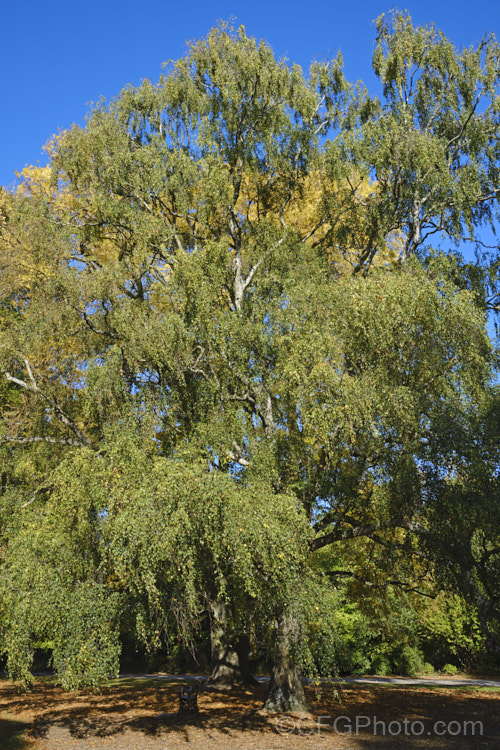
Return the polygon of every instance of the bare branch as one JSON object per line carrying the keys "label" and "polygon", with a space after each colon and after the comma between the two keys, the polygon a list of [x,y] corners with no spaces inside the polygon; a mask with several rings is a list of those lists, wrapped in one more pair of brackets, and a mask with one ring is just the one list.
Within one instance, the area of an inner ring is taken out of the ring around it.
{"label": "bare branch", "polygon": [[236,453],[231,452],[233,451],[228,451],[226,455],[232,461],[244,467],[249,466],[249,461],[244,457],[242,449],[234,440],[232,446],[235,449]]}

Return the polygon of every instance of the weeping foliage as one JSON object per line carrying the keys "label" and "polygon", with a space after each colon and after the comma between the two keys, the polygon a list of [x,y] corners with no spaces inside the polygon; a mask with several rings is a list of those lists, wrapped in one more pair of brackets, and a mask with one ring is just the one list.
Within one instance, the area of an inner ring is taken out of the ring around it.
{"label": "weeping foliage", "polygon": [[292,496],[278,495],[264,482],[245,484],[218,472],[209,472],[205,466],[147,456],[125,426],[105,458],[85,449],[63,462],[54,474],[50,496],[24,510],[23,520],[3,560],[2,596],[5,618],[2,622],[10,674],[27,683],[34,642],[54,641],[53,663],[65,687],[97,686],[102,679],[117,672],[120,627],[133,616],[137,640],[149,649],[159,648],[174,626],[188,645],[199,632],[200,623],[209,599],[230,601],[236,618],[233,627],[245,628],[257,615],[270,621],[294,594],[304,568],[310,534],[306,518]]}
{"label": "weeping foliage", "polygon": [[[52,641],[54,665],[66,686],[94,685],[116,670],[120,638],[126,630],[147,649],[156,649],[174,632],[193,644],[212,601],[227,602],[233,633],[258,632],[262,649],[271,647],[279,621],[293,638],[296,657],[314,673],[319,644],[331,640],[330,614],[337,604],[327,573],[311,565],[311,553],[325,547],[345,548],[346,573],[381,580],[396,568],[408,586],[418,555],[427,555],[437,571],[447,566],[433,526],[471,550],[471,592],[485,600],[484,622],[495,617],[497,543],[484,521],[497,464],[484,417],[493,399],[491,381],[494,359],[486,328],[487,310],[496,304],[495,262],[487,269],[428,246],[430,240],[474,241],[483,222],[495,222],[498,210],[498,44],[487,38],[476,48],[459,51],[434,28],[415,28],[406,14],[379,19],[373,67],[383,86],[382,102],[344,80],[340,60],[313,64],[307,77],[299,67],[276,59],[268,46],[223,23],[189,46],[186,56],[167,67],[156,83],[146,81],[93,108],[84,128],[75,126],[49,144],[50,167],[25,169],[17,192],[0,191],[0,458],[0,627],[11,673],[27,683],[34,643]],[[468,502],[475,503],[470,525],[445,525]]]}

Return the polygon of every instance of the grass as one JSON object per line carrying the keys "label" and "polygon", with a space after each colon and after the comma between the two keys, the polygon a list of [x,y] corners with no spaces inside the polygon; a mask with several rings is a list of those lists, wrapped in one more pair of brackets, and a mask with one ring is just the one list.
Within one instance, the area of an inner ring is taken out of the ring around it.
{"label": "grass", "polygon": [[19,721],[14,717],[7,713],[2,712],[0,715],[0,747],[4,750],[25,750],[29,746],[25,736],[25,731],[29,725]]}
{"label": "grass", "polygon": [[[168,677],[129,677],[114,679],[106,682],[102,687],[107,689],[119,687],[123,689],[140,691],[149,688],[157,688],[162,685],[172,685],[180,687],[187,683],[191,684],[190,680],[185,680],[171,679]],[[447,685],[425,683],[408,685],[406,684],[392,684],[388,682],[378,686],[386,689],[401,690],[406,690],[410,687],[415,690],[427,690],[431,689],[442,690],[465,691],[500,693],[500,687],[475,685],[467,686],[445,684]],[[334,680],[334,685],[340,685],[344,688],[348,686],[355,688],[356,683],[347,683],[341,678],[338,680]],[[441,676],[437,673],[430,675],[421,675],[418,677],[424,681],[426,678],[430,679]],[[475,679],[467,674],[459,675],[465,679]],[[363,682],[361,676],[359,685],[370,685],[369,681]],[[497,679],[497,676],[490,678],[481,678],[484,679]]]}
{"label": "grass", "polygon": [[361,687],[369,687],[371,686],[385,689],[383,690],[403,691],[411,689],[413,691],[451,691],[456,692],[461,691],[468,692],[473,691],[474,693],[481,692],[500,693],[500,687],[492,686],[466,685],[453,685],[447,684],[445,685],[424,683],[420,684],[395,684],[387,683],[375,685],[369,682],[347,683],[340,680],[340,684],[344,688],[348,687],[354,689],[358,686]]}
{"label": "grass", "polygon": [[113,679],[105,683],[103,687],[108,688],[118,687],[124,689],[134,689],[143,690],[147,688],[156,688],[160,685],[177,685],[180,687],[188,681],[191,685],[191,681],[186,680],[184,681],[165,678],[152,678],[133,677],[129,678],[123,678]]}

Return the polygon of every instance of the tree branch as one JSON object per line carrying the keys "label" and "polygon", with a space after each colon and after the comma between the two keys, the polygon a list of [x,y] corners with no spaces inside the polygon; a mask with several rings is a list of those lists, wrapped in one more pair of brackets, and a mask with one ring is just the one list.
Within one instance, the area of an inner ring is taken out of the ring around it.
{"label": "tree branch", "polygon": [[23,358],[28,374],[29,378],[31,382],[29,383],[19,378],[14,377],[9,373],[4,370],[4,374],[7,380],[27,390],[37,394],[44,400],[50,404],[56,416],[63,424],[66,427],[74,433],[78,440],[79,444],[90,445],[90,441],[76,425],[73,419],[68,416],[58,403],[54,397],[50,397],[41,390],[37,384],[33,375],[31,368],[27,359]]}
{"label": "tree branch", "polygon": [[46,436],[20,437],[4,436],[0,438],[0,442],[12,442],[20,444],[26,444],[40,442],[45,442],[53,444],[68,445],[79,447],[86,447],[88,443],[69,438],[55,438]]}

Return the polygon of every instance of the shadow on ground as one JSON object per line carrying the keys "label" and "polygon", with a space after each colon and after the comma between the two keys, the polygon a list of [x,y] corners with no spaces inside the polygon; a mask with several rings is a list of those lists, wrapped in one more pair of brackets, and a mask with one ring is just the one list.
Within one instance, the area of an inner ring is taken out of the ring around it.
{"label": "shadow on ground", "polygon": [[23,750],[26,746],[25,732],[29,728],[28,724],[19,721],[12,717],[7,718],[4,714],[0,714],[0,747],[3,750]]}
{"label": "shadow on ground", "polygon": [[331,690],[322,689],[321,701],[311,686],[307,688],[314,714],[301,717],[269,717],[259,713],[267,689],[265,685],[223,693],[202,690],[199,695],[199,713],[177,715],[179,683],[136,683],[126,687],[115,685],[96,695],[66,693],[60,689],[38,683],[30,695],[20,694],[6,684],[0,684],[0,708],[31,722],[30,736],[35,740],[48,741],[48,747],[63,746],[65,738],[82,744],[98,738],[113,740],[113,746],[134,749],[138,747],[165,748],[167,739],[195,750],[219,746],[235,748],[316,748],[320,737],[328,740],[321,746],[353,750],[370,747],[386,750],[409,749],[448,750],[473,748],[495,750],[500,747],[500,693],[465,689],[397,688],[362,685],[343,688],[341,703]]}

